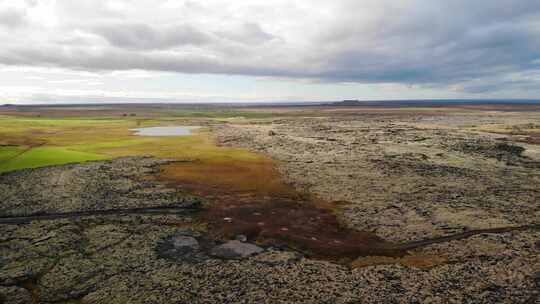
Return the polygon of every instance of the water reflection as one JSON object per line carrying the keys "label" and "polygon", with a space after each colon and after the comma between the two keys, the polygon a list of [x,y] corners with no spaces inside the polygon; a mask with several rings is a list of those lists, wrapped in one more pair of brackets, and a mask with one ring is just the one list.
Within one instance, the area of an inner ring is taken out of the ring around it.
{"label": "water reflection", "polygon": [[141,136],[184,136],[191,135],[193,130],[201,128],[197,126],[171,126],[169,127],[151,127],[143,128],[129,129],[137,133],[134,134]]}

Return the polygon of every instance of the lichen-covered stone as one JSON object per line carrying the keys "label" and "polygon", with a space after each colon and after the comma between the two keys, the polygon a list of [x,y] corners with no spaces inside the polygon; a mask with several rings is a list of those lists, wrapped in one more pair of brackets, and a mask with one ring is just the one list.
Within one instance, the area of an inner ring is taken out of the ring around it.
{"label": "lichen-covered stone", "polygon": [[6,287],[0,286],[0,303],[11,304],[27,304],[32,303],[32,298],[31,293],[27,290],[23,288],[14,286]]}
{"label": "lichen-covered stone", "polygon": [[236,240],[232,240],[225,243],[215,247],[211,250],[211,255],[219,258],[228,259],[239,259],[244,258],[260,253],[264,251],[264,249],[260,247],[253,244],[243,242]]}

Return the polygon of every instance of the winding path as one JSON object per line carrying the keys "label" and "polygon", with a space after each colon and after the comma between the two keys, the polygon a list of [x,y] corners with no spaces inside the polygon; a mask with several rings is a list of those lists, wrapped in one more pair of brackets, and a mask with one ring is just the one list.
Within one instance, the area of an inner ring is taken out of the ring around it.
{"label": "winding path", "polygon": [[52,220],[59,219],[75,219],[84,217],[95,216],[117,215],[121,216],[132,215],[172,215],[192,213],[200,210],[199,208],[193,207],[171,206],[158,206],[156,207],[135,208],[125,209],[114,209],[98,210],[80,211],[61,213],[55,213],[37,214],[22,216],[0,216],[0,224],[9,224],[13,225],[24,224],[28,224],[34,221]]}
{"label": "winding path", "polygon": [[[152,215],[156,216],[163,215],[176,215],[192,213],[200,211],[200,208],[189,206],[158,206],[154,207],[137,208],[123,209],[114,209],[82,211],[59,213],[36,214],[24,216],[0,216],[0,224],[11,225],[28,224],[34,221],[38,221],[62,219],[74,219],[92,216],[99,216],[116,215],[120,216],[137,215]],[[406,251],[425,247],[429,245],[465,239],[482,234],[500,234],[514,231],[535,230],[540,230],[540,224],[531,224],[529,225],[470,230],[465,232],[421,240],[402,243],[376,242],[370,244],[369,248],[364,248],[365,253],[375,253],[378,255],[385,255],[392,256],[404,254]],[[357,254],[362,255],[362,246],[360,246]]]}

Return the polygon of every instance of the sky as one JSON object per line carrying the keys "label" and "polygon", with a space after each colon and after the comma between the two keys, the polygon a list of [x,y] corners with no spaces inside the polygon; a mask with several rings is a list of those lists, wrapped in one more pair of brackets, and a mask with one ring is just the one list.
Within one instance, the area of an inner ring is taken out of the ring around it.
{"label": "sky", "polygon": [[540,98],[540,1],[536,0],[302,0],[256,0],[242,1],[220,0],[0,0],[0,103],[199,102],[307,101],[459,98]]}

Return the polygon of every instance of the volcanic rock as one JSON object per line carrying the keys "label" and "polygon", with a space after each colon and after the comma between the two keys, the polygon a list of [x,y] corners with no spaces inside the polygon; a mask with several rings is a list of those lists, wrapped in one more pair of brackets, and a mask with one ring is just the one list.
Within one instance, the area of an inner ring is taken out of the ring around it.
{"label": "volcanic rock", "polygon": [[219,258],[228,259],[240,259],[244,258],[260,253],[264,251],[264,249],[260,247],[253,244],[247,243],[242,242],[237,240],[231,240],[221,245],[214,247],[211,252],[211,255]]}

